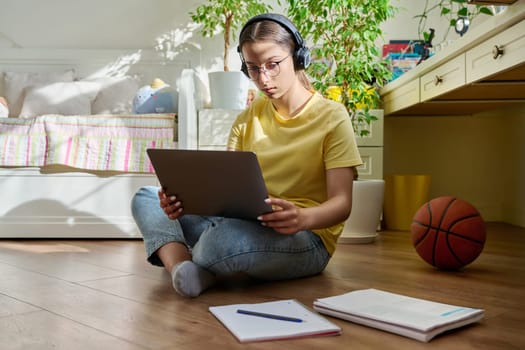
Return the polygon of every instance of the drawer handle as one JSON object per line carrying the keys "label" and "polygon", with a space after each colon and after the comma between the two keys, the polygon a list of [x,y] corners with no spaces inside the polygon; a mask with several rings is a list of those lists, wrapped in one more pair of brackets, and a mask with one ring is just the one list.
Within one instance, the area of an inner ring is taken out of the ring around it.
{"label": "drawer handle", "polygon": [[501,47],[497,45],[495,45],[492,51],[493,57],[493,59],[497,59],[498,57],[503,55],[504,53],[504,49]]}
{"label": "drawer handle", "polygon": [[437,86],[443,82],[443,78],[440,76],[436,75],[434,79],[434,85]]}

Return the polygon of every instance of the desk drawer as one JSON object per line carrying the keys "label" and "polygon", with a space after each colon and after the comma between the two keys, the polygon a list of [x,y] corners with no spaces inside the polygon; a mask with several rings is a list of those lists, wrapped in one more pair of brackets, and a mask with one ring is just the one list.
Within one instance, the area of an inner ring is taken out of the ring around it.
{"label": "desk drawer", "polygon": [[466,75],[467,83],[475,82],[515,66],[521,64],[525,61],[525,19],[497,35],[487,40],[476,47],[466,52]]}
{"label": "desk drawer", "polygon": [[426,74],[421,77],[420,80],[421,102],[429,100],[461,86],[465,84],[465,55],[462,54],[447,62]]}

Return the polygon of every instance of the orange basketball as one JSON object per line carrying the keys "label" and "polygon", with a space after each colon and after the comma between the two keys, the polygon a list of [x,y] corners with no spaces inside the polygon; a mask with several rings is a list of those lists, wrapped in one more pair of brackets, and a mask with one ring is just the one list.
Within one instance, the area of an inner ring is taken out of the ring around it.
{"label": "orange basketball", "polygon": [[443,196],[431,200],[423,205],[415,214],[411,225],[412,241],[417,253],[428,263],[440,269],[451,270],[459,269],[473,262],[482,252],[486,238],[486,229],[485,224],[479,212],[469,203],[461,199],[448,196]]}

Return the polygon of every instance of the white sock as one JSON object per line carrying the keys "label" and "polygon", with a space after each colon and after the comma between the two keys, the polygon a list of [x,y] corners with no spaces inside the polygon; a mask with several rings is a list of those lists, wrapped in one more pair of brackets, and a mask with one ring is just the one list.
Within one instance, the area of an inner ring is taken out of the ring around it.
{"label": "white sock", "polygon": [[215,277],[214,275],[191,261],[184,261],[174,266],[171,273],[173,286],[176,291],[183,296],[190,297],[195,297],[202,293],[206,289],[215,283]]}

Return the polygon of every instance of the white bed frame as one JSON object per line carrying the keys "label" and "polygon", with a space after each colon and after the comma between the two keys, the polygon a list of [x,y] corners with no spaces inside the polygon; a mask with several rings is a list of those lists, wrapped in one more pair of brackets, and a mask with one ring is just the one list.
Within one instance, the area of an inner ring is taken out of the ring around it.
{"label": "white bed frame", "polygon": [[[131,215],[130,202],[133,195],[140,186],[158,184],[153,174],[119,174],[76,172],[57,172],[36,168],[0,168],[0,238],[130,238],[141,237]],[[173,86],[178,86],[182,71],[190,66],[189,61],[169,61],[152,51],[143,50],[131,51],[113,50],[57,49],[18,49],[2,48],[0,52],[0,71],[58,71],[74,68],[76,77],[86,77],[96,73],[105,73],[140,74],[143,85],[149,84],[153,78],[159,77]],[[179,145],[185,146],[186,140],[184,133],[179,130],[173,130],[180,135]],[[180,107],[187,108],[189,103],[186,99]],[[4,88],[0,82],[0,97]]]}

